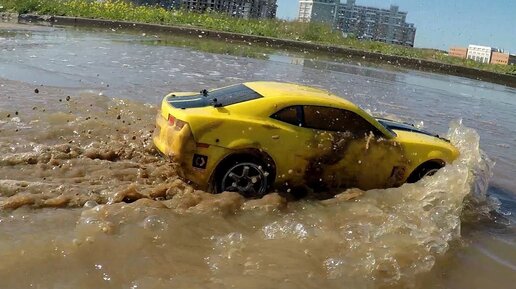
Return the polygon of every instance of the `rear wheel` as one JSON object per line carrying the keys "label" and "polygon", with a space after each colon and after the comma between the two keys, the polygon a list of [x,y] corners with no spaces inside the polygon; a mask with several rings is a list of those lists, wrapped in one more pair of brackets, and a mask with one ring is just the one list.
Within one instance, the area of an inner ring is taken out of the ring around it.
{"label": "rear wheel", "polygon": [[215,193],[220,193],[226,191],[237,192],[248,198],[256,198],[261,197],[266,194],[268,189],[271,184],[271,175],[266,169],[266,165],[256,157],[235,157],[219,166],[214,177],[214,183]]}

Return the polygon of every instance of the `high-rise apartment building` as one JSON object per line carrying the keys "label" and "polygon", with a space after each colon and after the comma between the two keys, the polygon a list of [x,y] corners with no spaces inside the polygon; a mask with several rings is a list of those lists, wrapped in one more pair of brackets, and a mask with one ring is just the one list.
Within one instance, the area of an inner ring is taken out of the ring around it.
{"label": "high-rise apartment building", "polygon": [[391,5],[389,9],[382,9],[374,7],[356,5],[356,0],[348,0],[345,4],[339,5],[336,27],[344,32],[353,34],[357,37],[363,39],[373,40],[408,46],[413,46],[414,44],[416,29],[413,24],[406,22],[407,12],[400,11],[398,6]]}
{"label": "high-rise apartment building", "polygon": [[277,0],[131,0],[134,2],[140,4],[157,4],[168,8],[183,9],[199,12],[214,11],[228,14],[232,16],[244,18],[276,18],[277,3],[276,5]]}
{"label": "high-rise apartment building", "polygon": [[299,20],[305,22],[316,21],[329,23],[334,27],[348,34],[351,34],[360,39],[366,39],[408,46],[413,46],[416,32],[416,27],[411,23],[406,22],[407,12],[400,11],[398,6],[391,5],[390,9],[383,9],[372,7],[356,5],[356,0],[349,0],[345,3],[342,3],[338,0],[300,0],[299,11]]}
{"label": "high-rise apartment building", "polygon": [[332,25],[335,21],[336,13],[338,5],[337,4],[339,0],[300,0],[299,5],[299,9],[298,20],[302,22],[312,22],[310,21],[328,23]]}

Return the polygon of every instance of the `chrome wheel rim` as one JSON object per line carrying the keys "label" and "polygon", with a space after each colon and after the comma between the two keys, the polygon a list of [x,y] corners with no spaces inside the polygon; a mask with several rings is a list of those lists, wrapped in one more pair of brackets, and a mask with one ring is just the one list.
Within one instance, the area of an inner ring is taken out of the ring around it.
{"label": "chrome wheel rim", "polygon": [[265,194],[267,186],[267,177],[261,166],[253,163],[240,163],[231,167],[223,176],[221,190],[224,191],[228,191],[237,192],[247,197],[258,197]]}

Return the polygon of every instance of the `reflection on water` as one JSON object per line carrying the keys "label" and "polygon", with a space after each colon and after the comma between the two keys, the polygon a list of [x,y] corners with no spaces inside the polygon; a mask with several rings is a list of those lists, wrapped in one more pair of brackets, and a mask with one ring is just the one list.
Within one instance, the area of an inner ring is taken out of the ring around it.
{"label": "reflection on water", "polygon": [[[296,288],[311,287],[352,288],[487,288],[496,278],[497,288],[512,288],[516,278],[514,273],[516,236],[514,222],[513,157],[501,143],[513,147],[515,143],[512,113],[514,106],[513,89],[454,77],[360,66],[356,63],[334,63],[328,57],[265,51],[266,58],[250,58],[209,53],[191,49],[189,42],[180,42],[180,47],[147,44],[155,36],[149,35],[42,28],[9,36],[0,45],[0,76],[22,82],[0,79],[0,240],[0,288],[115,288],[228,287],[251,288],[274,287]],[[431,129],[446,133],[462,152],[460,160],[421,182],[387,190],[333,192],[338,196],[331,200],[289,202],[275,193],[258,200],[245,200],[235,194],[212,195],[196,190],[178,178],[173,164],[159,156],[150,143],[156,105],[164,94],[172,90],[193,90],[258,79],[293,81],[327,88],[356,102],[372,112],[417,121]],[[480,148],[485,149],[497,163],[495,169]],[[487,190],[492,171],[497,187]],[[254,47],[250,49],[239,56],[254,57]],[[462,118],[463,123],[449,121]]]}
{"label": "reflection on water", "polygon": [[341,63],[337,63],[333,62],[317,60],[313,59],[308,59],[303,62],[303,66],[312,69],[327,70],[355,75],[359,75],[365,77],[389,81],[395,81],[402,76],[392,73],[385,73],[383,70],[371,68],[364,69],[364,68],[360,66]]}
{"label": "reflection on water", "polygon": [[210,53],[225,54],[243,57],[248,57],[267,60],[269,52],[274,54],[275,50],[271,48],[262,47],[244,44],[227,45],[225,42],[221,42],[213,39],[205,39],[201,40],[190,37],[160,37],[156,35],[154,39],[146,39],[138,41],[139,43],[144,45],[165,46],[170,46],[190,48],[194,48],[199,51]]}

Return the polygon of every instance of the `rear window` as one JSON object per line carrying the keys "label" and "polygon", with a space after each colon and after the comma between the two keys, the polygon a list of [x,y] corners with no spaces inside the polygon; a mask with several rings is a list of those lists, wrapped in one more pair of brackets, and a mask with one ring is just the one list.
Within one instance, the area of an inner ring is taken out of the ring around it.
{"label": "rear window", "polygon": [[223,88],[210,91],[201,91],[200,93],[189,96],[175,97],[170,97],[167,102],[174,107],[182,109],[191,108],[210,106],[219,107],[223,107],[264,97],[253,90],[242,84],[230,86]]}

